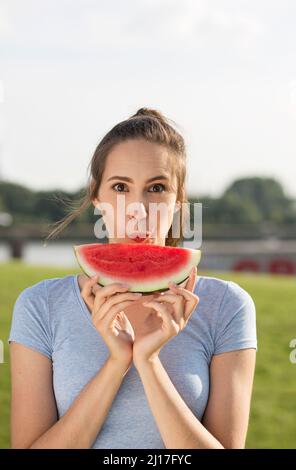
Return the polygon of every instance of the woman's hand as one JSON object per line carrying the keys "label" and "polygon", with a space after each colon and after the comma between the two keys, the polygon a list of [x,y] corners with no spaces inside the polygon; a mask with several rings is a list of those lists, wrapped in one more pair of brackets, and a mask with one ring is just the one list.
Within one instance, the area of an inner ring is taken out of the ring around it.
{"label": "woman's hand", "polygon": [[193,292],[196,281],[197,268],[195,266],[192,270],[184,288],[170,283],[170,290],[160,294],[152,300],[143,303],[144,306],[151,307],[155,310],[155,315],[161,320],[159,328],[151,333],[135,338],[133,348],[133,359],[136,367],[140,362],[153,360],[158,357],[159,352],[162,346],[184,329],[191,315],[200,299]]}
{"label": "woman's hand", "polygon": [[135,336],[133,328],[123,310],[141,297],[139,293],[126,292],[129,286],[118,283],[114,283],[107,286],[101,287],[97,284],[99,277],[95,276],[86,281],[81,291],[81,294],[92,316],[92,320],[94,325],[103,338],[109,349],[111,358],[128,365],[132,362],[133,356],[133,343]]}

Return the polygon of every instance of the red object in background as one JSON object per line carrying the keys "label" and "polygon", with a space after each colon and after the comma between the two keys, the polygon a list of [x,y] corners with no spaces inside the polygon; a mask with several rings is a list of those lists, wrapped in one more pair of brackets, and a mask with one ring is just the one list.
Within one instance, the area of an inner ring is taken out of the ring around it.
{"label": "red object in background", "polygon": [[[270,261],[267,267],[266,272],[273,274],[283,274],[292,275],[296,273],[296,264],[289,259],[283,258],[278,258]],[[262,272],[266,271],[261,267],[257,261],[250,259],[243,259],[236,262],[233,266],[233,270],[236,271]]]}
{"label": "red object in background", "polygon": [[260,271],[260,267],[258,263],[256,261],[249,259],[244,259],[246,260],[241,260],[234,264],[233,269],[235,271],[247,271],[258,272]]}
{"label": "red object in background", "polygon": [[273,260],[272,260],[269,265],[268,270],[270,273],[276,274],[274,273],[281,274],[294,274],[296,271],[295,267],[293,262],[287,259],[281,258]]}

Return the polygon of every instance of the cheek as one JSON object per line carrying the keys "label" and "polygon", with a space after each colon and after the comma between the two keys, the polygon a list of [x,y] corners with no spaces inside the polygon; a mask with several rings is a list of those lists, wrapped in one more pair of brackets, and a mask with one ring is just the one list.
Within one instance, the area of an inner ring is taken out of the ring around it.
{"label": "cheek", "polygon": [[166,234],[173,221],[174,216],[175,204],[175,197],[172,197],[171,200],[167,200],[165,206],[165,210],[158,210],[157,213],[157,217],[151,215],[151,223],[153,224],[155,217],[157,221],[157,232],[163,236]]}
{"label": "cheek", "polygon": [[172,196],[168,196],[166,201],[165,201],[166,203],[168,218],[169,221],[171,221],[174,215],[175,205],[176,199],[175,195],[170,195]]}
{"label": "cheek", "polygon": [[107,188],[100,188],[98,195],[98,200],[102,202],[98,204],[100,209],[101,209],[104,223],[109,233],[112,233],[115,227],[116,217],[116,194],[115,197],[113,191]]}
{"label": "cheek", "polygon": [[[117,193],[111,189],[107,188],[102,188],[99,193],[99,197],[98,197],[100,201],[103,201],[103,208],[104,206],[109,208],[105,215],[104,216],[104,221],[106,218],[106,221],[110,222],[110,218],[111,220],[114,216],[114,220],[116,220],[116,215],[118,208],[118,204]],[[122,198],[124,196],[121,196],[121,200]]]}

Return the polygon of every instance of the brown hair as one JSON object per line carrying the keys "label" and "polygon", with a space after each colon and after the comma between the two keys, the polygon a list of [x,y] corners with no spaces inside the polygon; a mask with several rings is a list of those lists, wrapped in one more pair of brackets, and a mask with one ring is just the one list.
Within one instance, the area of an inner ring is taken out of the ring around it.
{"label": "brown hair", "polygon": [[105,135],[96,148],[88,167],[90,167],[89,182],[86,188],[85,193],[82,197],[73,203],[70,212],[62,219],[50,225],[57,225],[46,238],[47,240],[55,236],[92,204],[92,200],[97,196],[105,166],[107,157],[111,149],[117,144],[126,140],[131,139],[143,138],[150,142],[157,143],[165,146],[170,151],[171,157],[173,174],[177,176],[177,200],[181,201],[180,216],[180,238],[172,238],[172,226],[168,232],[165,244],[169,246],[177,246],[183,238],[183,222],[189,217],[188,202],[185,190],[186,164],[186,150],[184,140],[177,130],[170,124],[168,119],[163,114],[156,110],[147,108],[141,108],[133,115],[116,125]]}

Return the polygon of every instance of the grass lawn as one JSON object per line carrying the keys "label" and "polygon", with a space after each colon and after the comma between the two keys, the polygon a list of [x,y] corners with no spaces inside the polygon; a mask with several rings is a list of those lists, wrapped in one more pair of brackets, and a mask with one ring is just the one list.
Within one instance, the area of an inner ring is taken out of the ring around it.
{"label": "grass lawn", "polygon": [[[289,344],[292,339],[296,337],[296,278],[285,276],[252,275],[232,273],[202,273],[209,275],[231,280],[236,282],[249,292],[253,298],[257,309],[257,320],[258,350],[249,428],[246,448],[296,448],[296,364],[291,363],[289,358],[291,350]],[[0,338],[4,344],[4,363],[0,365],[0,448],[9,448],[10,375],[9,370],[9,354],[7,341],[13,305],[18,294],[26,287],[34,284],[42,279],[73,274],[79,271],[27,266],[18,262],[0,264]]]}

